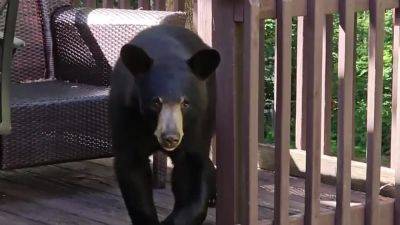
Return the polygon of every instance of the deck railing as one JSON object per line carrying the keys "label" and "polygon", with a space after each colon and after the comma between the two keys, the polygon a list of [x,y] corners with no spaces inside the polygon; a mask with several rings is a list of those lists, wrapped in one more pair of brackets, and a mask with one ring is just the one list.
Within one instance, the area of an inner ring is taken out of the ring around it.
{"label": "deck railing", "polygon": [[[264,103],[263,94],[264,56],[260,49],[264,40],[264,19],[275,19],[277,23],[275,62],[276,73],[275,82],[275,144],[274,148],[275,190],[274,225],[303,224],[289,218],[289,188],[290,162],[296,151],[290,151],[291,83],[291,59],[292,17],[298,17],[297,45],[296,116],[295,140],[296,148],[306,150],[306,154],[300,155],[306,163],[303,169],[306,182],[304,225],[332,224],[332,217],[320,213],[320,190],[321,172],[328,169],[325,164],[320,165],[326,154],[330,154],[331,125],[332,77],[332,46],[333,24],[332,14],[339,13],[338,76],[338,152],[336,163],[337,195],[334,219],[336,225],[361,224],[362,220],[367,225],[393,224],[400,225],[400,44],[400,2],[396,0],[193,0],[193,26],[206,42],[218,49],[222,56],[222,61],[217,73],[218,90],[217,123],[217,146],[218,188],[217,225],[258,225],[258,192],[259,126]],[[356,211],[349,205],[352,183],[352,154],[354,147],[354,96],[355,50],[355,19],[354,14],[359,11],[369,11],[370,15],[367,108],[367,161],[365,165],[366,181],[363,189],[366,193],[365,213],[351,215]],[[393,174],[396,184],[391,196],[396,198],[394,206],[394,218],[380,217],[379,197],[381,180],[381,141],[384,16],[385,10],[393,10],[393,37],[392,138],[391,149],[391,168],[389,174]],[[93,7],[137,8],[127,0],[103,0],[101,5],[96,5],[96,0],[85,0],[85,5]],[[149,0],[138,0],[137,7],[144,9],[163,10],[167,8],[165,0],[155,0],[153,6]],[[184,10],[184,0],[173,0],[173,10]]]}
{"label": "deck railing", "polygon": [[[390,224],[400,224],[400,200],[398,187],[400,180],[400,84],[400,16],[399,1],[387,0],[300,0],[296,1],[278,0],[239,0],[235,1],[221,0],[197,0],[198,8],[198,32],[222,53],[222,63],[217,72],[218,87],[217,128],[218,203],[217,210],[217,225],[231,225],[235,224],[250,225],[257,224],[257,174],[259,113],[257,111],[263,73],[262,63],[263,59],[260,49],[264,37],[262,28],[265,19],[276,19],[277,25],[276,29],[275,126],[275,199],[274,224],[285,225],[293,222],[289,216],[289,181],[291,154],[290,145],[291,56],[292,18],[298,16],[296,111],[296,149],[306,149],[305,179],[306,183],[304,224],[309,225],[325,224],[331,218],[320,214],[320,201],[321,159],[324,153],[329,153],[331,113],[332,43],[332,13],[339,13],[338,78],[338,152],[336,164],[337,190],[335,224],[341,225],[360,224],[363,220],[367,225]],[[354,14],[358,11],[369,11],[370,15],[368,51],[367,132],[367,153],[365,190],[366,194],[365,213],[359,215],[350,207],[352,156],[354,145],[354,108],[355,36],[355,19]],[[394,218],[380,217],[379,198],[381,179],[381,154],[383,62],[384,13],[387,9],[394,11],[393,72],[391,170],[395,172],[395,183],[397,188],[392,196],[396,198]],[[209,25],[200,27],[200,23]]]}

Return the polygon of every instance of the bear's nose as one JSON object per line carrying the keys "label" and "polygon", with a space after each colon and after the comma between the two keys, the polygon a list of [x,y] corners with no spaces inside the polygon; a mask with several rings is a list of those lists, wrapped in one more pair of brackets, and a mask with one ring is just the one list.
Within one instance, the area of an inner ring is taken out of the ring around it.
{"label": "bear's nose", "polygon": [[163,134],[162,137],[164,143],[168,145],[168,147],[173,147],[177,145],[179,143],[180,137],[179,133],[166,133],[168,134]]}

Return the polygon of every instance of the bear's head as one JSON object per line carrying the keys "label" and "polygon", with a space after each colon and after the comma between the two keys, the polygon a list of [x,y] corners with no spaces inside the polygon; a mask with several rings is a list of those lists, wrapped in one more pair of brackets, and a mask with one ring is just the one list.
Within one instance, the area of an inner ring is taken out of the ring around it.
{"label": "bear's head", "polygon": [[214,73],[220,61],[220,55],[216,50],[209,48],[201,50],[186,58],[173,54],[162,57],[151,57],[144,49],[133,44],[126,44],[121,50],[121,60],[135,78],[138,89],[137,95],[139,100],[140,111],[154,131],[154,134],[162,148],[167,151],[173,151],[178,147],[182,140],[187,124],[196,124],[196,118],[207,110],[208,92],[207,85],[207,81]]}

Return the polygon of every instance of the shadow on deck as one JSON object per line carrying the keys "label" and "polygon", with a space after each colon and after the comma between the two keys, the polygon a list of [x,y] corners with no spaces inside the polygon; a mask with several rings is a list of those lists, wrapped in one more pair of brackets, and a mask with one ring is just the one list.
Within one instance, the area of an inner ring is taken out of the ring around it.
{"label": "shadow on deck", "polygon": [[[4,172],[0,172],[0,224],[15,225],[33,225],[46,224],[53,225],[58,224],[73,225],[118,225],[129,224],[129,219],[114,177],[111,159],[100,159],[80,162],[76,162]],[[270,224],[273,217],[273,206],[274,180],[273,173],[260,171],[259,176],[259,210],[260,224]],[[290,194],[290,214],[294,224],[302,224],[301,220],[304,209],[304,179],[291,177],[290,181],[291,185]],[[321,184],[321,224],[327,225],[334,224],[335,194],[335,186]],[[170,211],[173,205],[173,198],[170,188],[159,190],[154,190],[154,195],[160,219],[164,218]],[[352,191],[352,216],[363,218],[356,223],[363,224],[365,193]],[[381,218],[393,218],[393,199],[381,197]],[[205,225],[215,224],[215,209],[210,209]],[[391,221],[381,225],[392,225]]]}

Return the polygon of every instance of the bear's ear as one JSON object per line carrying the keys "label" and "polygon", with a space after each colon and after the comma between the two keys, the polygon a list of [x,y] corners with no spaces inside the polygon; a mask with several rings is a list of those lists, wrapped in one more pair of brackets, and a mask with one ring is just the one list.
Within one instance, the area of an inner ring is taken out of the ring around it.
{"label": "bear's ear", "polygon": [[199,51],[192,56],[187,62],[192,71],[196,76],[202,80],[206,79],[215,71],[218,66],[220,62],[220,56],[218,52],[216,50],[212,49],[205,49]]}
{"label": "bear's ear", "polygon": [[153,61],[142,48],[136,46],[131,44],[127,44],[122,47],[120,55],[123,63],[135,77],[148,71],[152,65]]}

